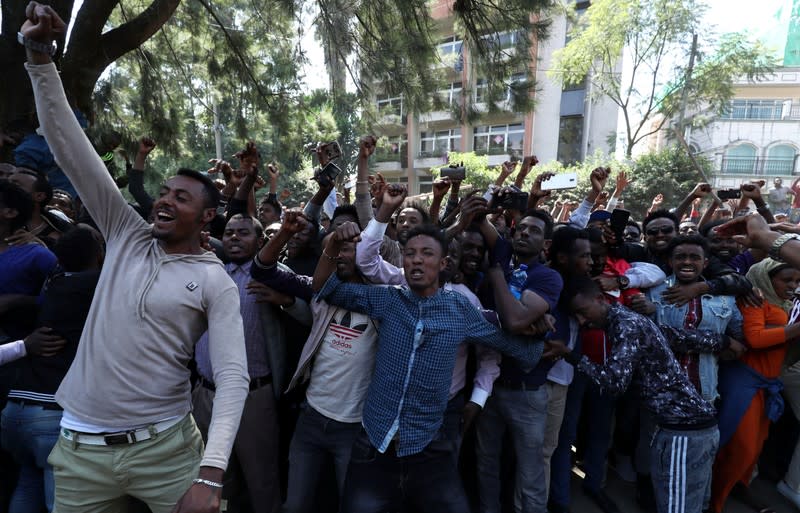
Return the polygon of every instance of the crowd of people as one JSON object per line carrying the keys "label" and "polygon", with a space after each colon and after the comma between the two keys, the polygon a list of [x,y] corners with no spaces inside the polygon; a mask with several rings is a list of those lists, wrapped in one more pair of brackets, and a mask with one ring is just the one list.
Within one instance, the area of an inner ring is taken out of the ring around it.
{"label": "crowd of people", "polygon": [[[42,137],[55,165],[37,170],[34,158],[0,166],[0,489],[0,511],[19,512],[288,512],[399,513],[404,512],[557,513],[570,511],[575,464],[583,470],[582,491],[604,513],[622,511],[605,489],[608,466],[635,485],[641,509],[660,513],[721,512],[732,494],[759,513],[776,511],[748,488],[755,476],[780,473],[777,490],[800,510],[800,442],[785,463],[759,458],[788,401],[792,413],[800,417],[800,225],[800,177],[788,187],[755,181],[740,185],[739,199],[725,204],[707,183],[700,183],[671,210],[658,195],[643,220],[630,219],[622,201],[630,178],[605,167],[593,170],[589,195],[581,203],[559,202],[545,185],[552,173],[539,173],[521,205],[520,190],[537,163],[534,156],[504,164],[497,180],[487,191],[467,190],[468,179],[438,178],[428,204],[409,196],[406,187],[369,174],[376,138],[360,139],[353,202],[347,193],[330,209],[336,183],[328,174],[329,154],[318,150],[317,192],[299,209],[285,208],[277,194],[279,168],[265,164],[252,141],[237,156],[237,164],[214,159],[208,173],[181,168],[156,191],[145,190],[142,173],[156,142],[144,136],[124,181],[115,180],[69,105],[47,48],[65,26],[51,8],[31,2],[22,32]],[[128,203],[119,188],[123,181],[136,202]]]}

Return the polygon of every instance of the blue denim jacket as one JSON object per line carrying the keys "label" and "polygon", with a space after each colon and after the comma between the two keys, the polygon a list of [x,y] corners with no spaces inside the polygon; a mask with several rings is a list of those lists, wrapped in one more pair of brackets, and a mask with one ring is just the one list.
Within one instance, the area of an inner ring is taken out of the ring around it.
{"label": "blue denim jacket", "polygon": [[[698,329],[711,331],[718,334],[727,334],[738,340],[742,340],[742,316],[737,306],[735,296],[717,296],[705,294],[701,297],[702,317]],[[656,311],[654,315],[656,323],[679,328],[683,328],[688,309],[687,305],[679,306],[668,304],[662,297],[662,293],[676,282],[674,275],[670,277],[663,283],[648,290],[649,299],[656,305]],[[718,377],[718,369],[717,356],[709,353],[701,353],[699,360],[699,371],[701,386],[701,396],[712,404],[719,396],[717,391]]]}

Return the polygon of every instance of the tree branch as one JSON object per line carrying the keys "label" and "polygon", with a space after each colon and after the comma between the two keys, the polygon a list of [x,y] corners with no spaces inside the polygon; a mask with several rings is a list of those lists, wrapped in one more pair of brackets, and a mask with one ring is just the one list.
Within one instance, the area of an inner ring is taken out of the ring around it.
{"label": "tree branch", "polygon": [[137,48],[153,35],[172,16],[181,0],[154,0],[148,7],[137,16],[128,22],[103,34],[100,38],[100,45],[106,66],[128,52]]}

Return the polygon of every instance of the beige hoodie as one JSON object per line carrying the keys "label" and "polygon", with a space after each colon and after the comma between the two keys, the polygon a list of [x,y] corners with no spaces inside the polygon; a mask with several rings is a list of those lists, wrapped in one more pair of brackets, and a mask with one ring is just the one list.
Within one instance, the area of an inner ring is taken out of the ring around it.
{"label": "beige hoodie", "polygon": [[225,469],[237,430],[248,387],[246,357],[238,289],[214,255],[167,255],[151,234],[151,227],[125,201],[70,110],[55,65],[26,65],[33,85],[39,120],[55,160],[72,182],[107,242],[107,255],[75,359],[56,395],[59,405],[83,423],[127,429],[186,414],[191,410],[188,362],[192,357],[194,344],[208,328],[210,356],[217,388],[207,446],[201,465]]}

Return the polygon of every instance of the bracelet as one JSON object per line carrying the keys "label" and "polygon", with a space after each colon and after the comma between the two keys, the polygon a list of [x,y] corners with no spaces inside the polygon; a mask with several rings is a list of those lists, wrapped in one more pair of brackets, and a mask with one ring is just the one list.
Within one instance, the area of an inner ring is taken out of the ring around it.
{"label": "bracelet", "polygon": [[330,261],[334,261],[338,258],[336,257],[330,256],[329,253],[328,255],[325,248],[323,248],[322,255],[324,257]]}
{"label": "bracelet", "polygon": [[770,258],[778,262],[784,262],[780,257],[780,251],[785,243],[791,240],[800,240],[800,235],[788,233],[780,236],[773,243],[768,253]]}
{"label": "bracelet", "polygon": [[195,478],[197,479],[193,479],[192,483],[195,484],[202,484],[210,487],[219,489],[223,488],[223,484],[208,480],[199,478]]}
{"label": "bracelet", "polygon": [[18,32],[17,37],[17,41],[26,48],[38,53],[49,55],[50,57],[54,56],[57,50],[57,45],[54,40],[50,44],[38,42],[25,37],[21,32]]}
{"label": "bracelet", "polygon": [[356,181],[356,184],[369,184],[369,181]]}

